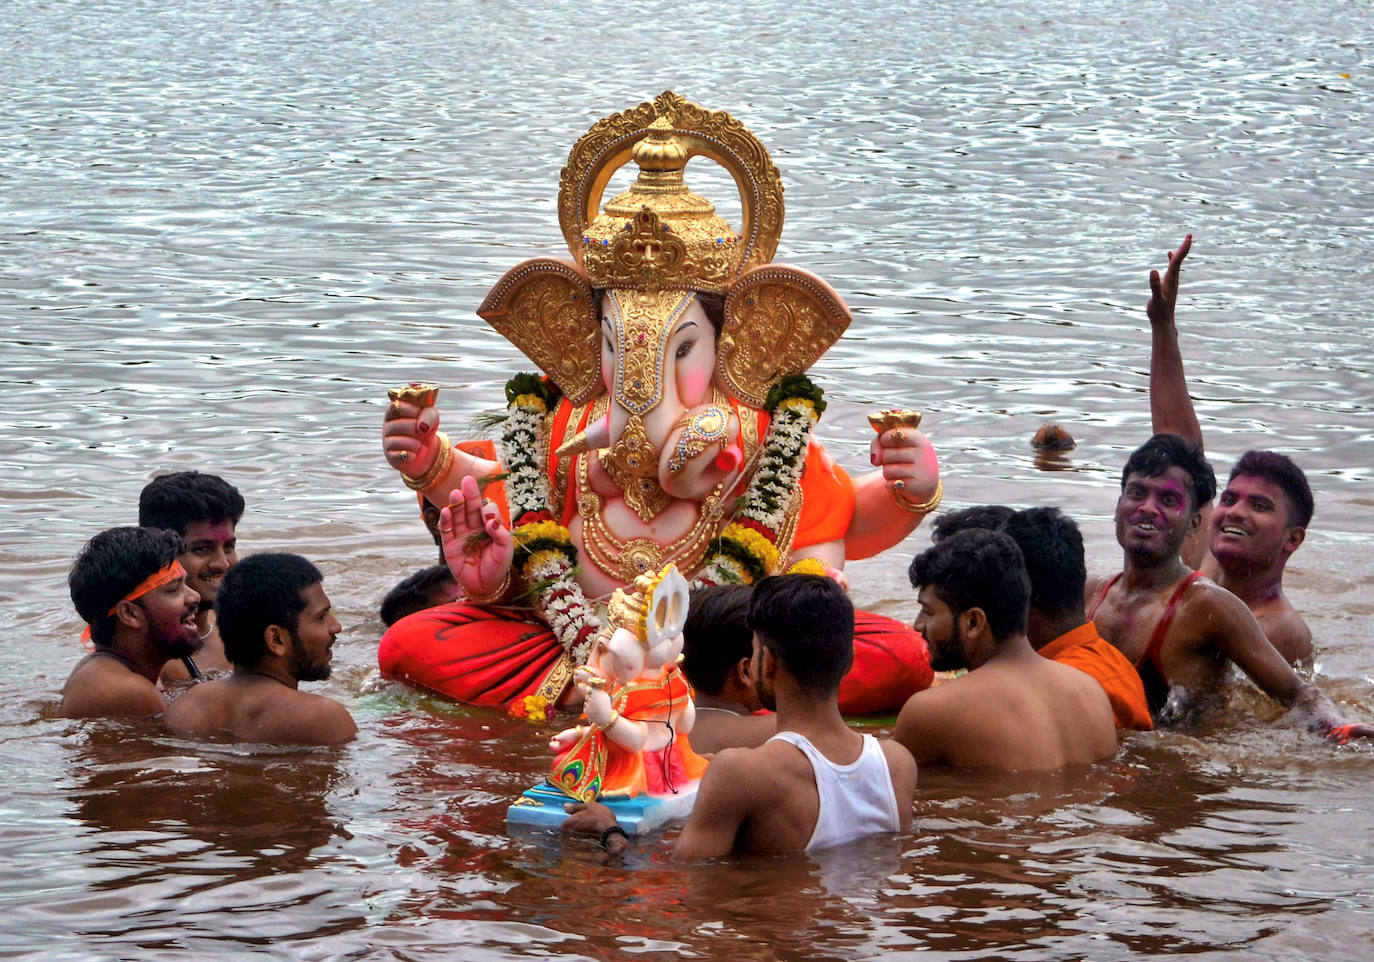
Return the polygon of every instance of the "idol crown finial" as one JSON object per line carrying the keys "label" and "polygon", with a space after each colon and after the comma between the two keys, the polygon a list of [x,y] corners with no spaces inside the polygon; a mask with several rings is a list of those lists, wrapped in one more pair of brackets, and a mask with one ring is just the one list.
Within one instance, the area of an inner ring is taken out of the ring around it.
{"label": "idol crown finial", "polygon": [[[574,146],[560,183],[560,220],[571,251],[597,287],[642,290],[690,290],[723,293],[745,269],[772,260],[783,219],[781,180],[763,145],[732,116],[699,107],[668,91],[649,103],[600,120]],[[728,170],[740,191],[743,222],[738,232],[716,212],[713,203],[687,188],[683,170],[693,156],[706,156]],[[602,194],[612,174],[633,159],[639,172],[632,186],[598,210]]]}

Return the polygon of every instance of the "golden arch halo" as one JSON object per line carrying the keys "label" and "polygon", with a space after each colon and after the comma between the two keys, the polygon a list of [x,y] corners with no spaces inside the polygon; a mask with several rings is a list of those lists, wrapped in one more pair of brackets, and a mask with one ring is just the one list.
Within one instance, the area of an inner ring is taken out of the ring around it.
{"label": "golden arch halo", "polygon": [[603,195],[613,175],[630,161],[636,145],[651,133],[650,126],[662,118],[687,150],[687,159],[702,155],[730,173],[740,197],[742,216],[740,242],[732,256],[730,281],[749,268],[770,262],[776,252],[785,216],[782,180],[765,147],[744,125],[726,112],[708,110],[668,90],[651,101],[604,118],[592,126],[574,145],[561,174],[558,207],[560,225],[565,241],[580,265],[583,260],[586,230],[598,216]]}

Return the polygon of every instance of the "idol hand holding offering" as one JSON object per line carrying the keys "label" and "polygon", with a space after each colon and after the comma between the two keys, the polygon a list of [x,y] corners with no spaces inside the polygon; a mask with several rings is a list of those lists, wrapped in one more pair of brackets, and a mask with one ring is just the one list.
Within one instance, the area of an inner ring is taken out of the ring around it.
{"label": "idol hand holding offering", "polygon": [[[402,619],[385,634],[378,653],[381,671],[473,704],[501,706],[531,717],[583,697],[573,678],[606,628],[595,602],[670,563],[694,584],[751,583],[763,576],[795,570],[837,575],[847,560],[871,556],[901,542],[940,501],[939,469],[932,447],[913,422],[881,432],[870,454],[874,472],[852,479],[812,437],[826,400],[805,373],[843,333],[852,319],[840,296],[819,277],[773,262],[784,217],[781,177],[762,144],[734,118],[668,94],[599,121],[574,145],[561,176],[558,216],[572,259],[537,258],[517,265],[498,281],[477,312],[541,370],[511,378],[500,441],[453,444],[439,429],[433,397],[400,395],[389,406],[382,441],[388,461],[421,496],[450,511],[452,539],[465,546],[454,572],[467,597]],[[839,694],[846,712],[893,710],[931,680],[924,640],[899,621],[860,611],[856,619],[855,670]],[[684,169],[693,157],[704,157],[727,170],[740,193],[742,223],[736,230],[685,184]],[[612,175],[632,160],[639,174],[629,189],[601,206]]]}

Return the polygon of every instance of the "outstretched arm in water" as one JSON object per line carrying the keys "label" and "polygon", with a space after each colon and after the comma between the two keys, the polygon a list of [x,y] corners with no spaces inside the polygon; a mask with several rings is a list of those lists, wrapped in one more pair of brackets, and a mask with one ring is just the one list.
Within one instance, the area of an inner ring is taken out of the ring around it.
{"label": "outstretched arm in water", "polygon": [[1291,710],[1299,712],[1309,725],[1329,740],[1343,744],[1351,738],[1374,738],[1374,727],[1348,721],[1325,693],[1315,686],[1302,680],[1268,640],[1246,605],[1226,590],[1202,581],[1189,590],[1198,596],[1198,602],[1188,606],[1176,623],[1176,629],[1192,634],[1219,650],[1242,670],[1257,686]]}

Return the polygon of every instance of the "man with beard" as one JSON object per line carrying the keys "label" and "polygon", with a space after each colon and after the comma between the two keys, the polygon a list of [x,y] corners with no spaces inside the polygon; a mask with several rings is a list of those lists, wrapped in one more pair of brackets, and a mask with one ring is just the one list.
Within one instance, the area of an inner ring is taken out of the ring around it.
{"label": "man with beard", "polygon": [[968,668],[968,674],[911,696],[899,715],[893,736],[921,763],[936,762],[955,766],[1047,771],[1075,763],[1088,763],[1111,756],[1118,747],[1112,709],[1104,690],[1089,674],[1041,657],[1025,635],[1031,587],[1019,547],[1001,532],[973,529],[955,533],[913,559],[909,573],[921,607],[915,625],[930,646],[932,667],[941,672]]}
{"label": "man with beard", "polygon": [[314,565],[298,555],[260,553],[230,568],[218,590],[217,610],[225,651],[235,670],[228,678],[196,685],[170,706],[165,716],[166,724],[178,733],[198,737],[221,737],[250,742],[329,745],[353,738],[358,729],[346,707],[329,698],[299,691],[298,682],[323,680],[329,677],[334,642],[341,629],[322,586],[322,575]]}
{"label": "man with beard", "polygon": [[139,526],[176,531],[186,545],[179,559],[187,574],[188,583],[200,596],[200,605],[196,617],[200,646],[191,659],[170,661],[163,669],[161,680],[164,686],[209,672],[228,670],[230,666],[215,626],[214,605],[220,581],[237,560],[236,527],[244,512],[245,502],[238,490],[218,476],[194,471],[183,471],[156,477],[143,488],[139,501]]}
{"label": "man with beard", "polygon": [[151,716],[163,713],[164,701],[155,683],[166,661],[193,653],[197,644],[195,614],[200,596],[188,586],[186,573],[177,558],[184,546],[176,532],[123,526],[105,531],[93,537],[77,557],[68,579],[74,606],[88,625],[93,652],[78,663],[64,685],[59,712],[65,717]]}
{"label": "man with beard", "polygon": [[1212,469],[1196,446],[1175,435],[1156,435],[1131,454],[1122,472],[1122,492],[1115,511],[1116,535],[1124,555],[1123,572],[1088,584],[1085,597],[1091,599],[1087,612],[1103,636],[1137,666],[1157,725],[1177,724],[1191,720],[1223,685],[1234,662],[1257,686],[1284,705],[1302,712],[1311,726],[1331,740],[1343,743],[1351,737],[1374,737],[1374,727],[1348,723],[1319,689],[1302,681],[1268,640],[1245,603],[1189,567],[1179,555],[1186,536],[1201,525],[1201,507],[1209,503],[1216,488]]}
{"label": "man with beard", "polygon": [[[1242,600],[1249,607],[1271,644],[1292,665],[1309,665],[1313,657],[1311,629],[1283,593],[1282,580],[1286,563],[1304,541],[1315,503],[1305,473],[1288,456],[1272,451],[1251,450],[1244,453],[1234,466],[1216,507],[1203,505],[1200,526],[1185,541],[1181,551],[1184,560]],[[1152,295],[1147,307],[1152,333],[1150,396],[1153,431],[1177,435],[1203,449],[1202,431],[1186,383],[1175,318],[1180,267],[1190,248],[1192,237],[1187,235],[1177,250],[1169,253],[1166,273],[1150,272]]]}
{"label": "man with beard", "polygon": [[[764,577],[754,588],[747,623],[753,634],[752,675],[762,704],[776,713],[778,733],[758,748],[728,748],[717,752],[701,781],[694,807],[672,853],[676,860],[695,860],[737,852],[773,853],[821,850],[870,834],[904,831],[910,827],[917,769],[910,755],[895,743],[852,731],[839,711],[838,686],[853,662],[853,608],[844,590],[832,578],[809,575]],[[606,805],[570,803],[563,831],[598,834],[610,851],[619,851],[629,843]]]}

